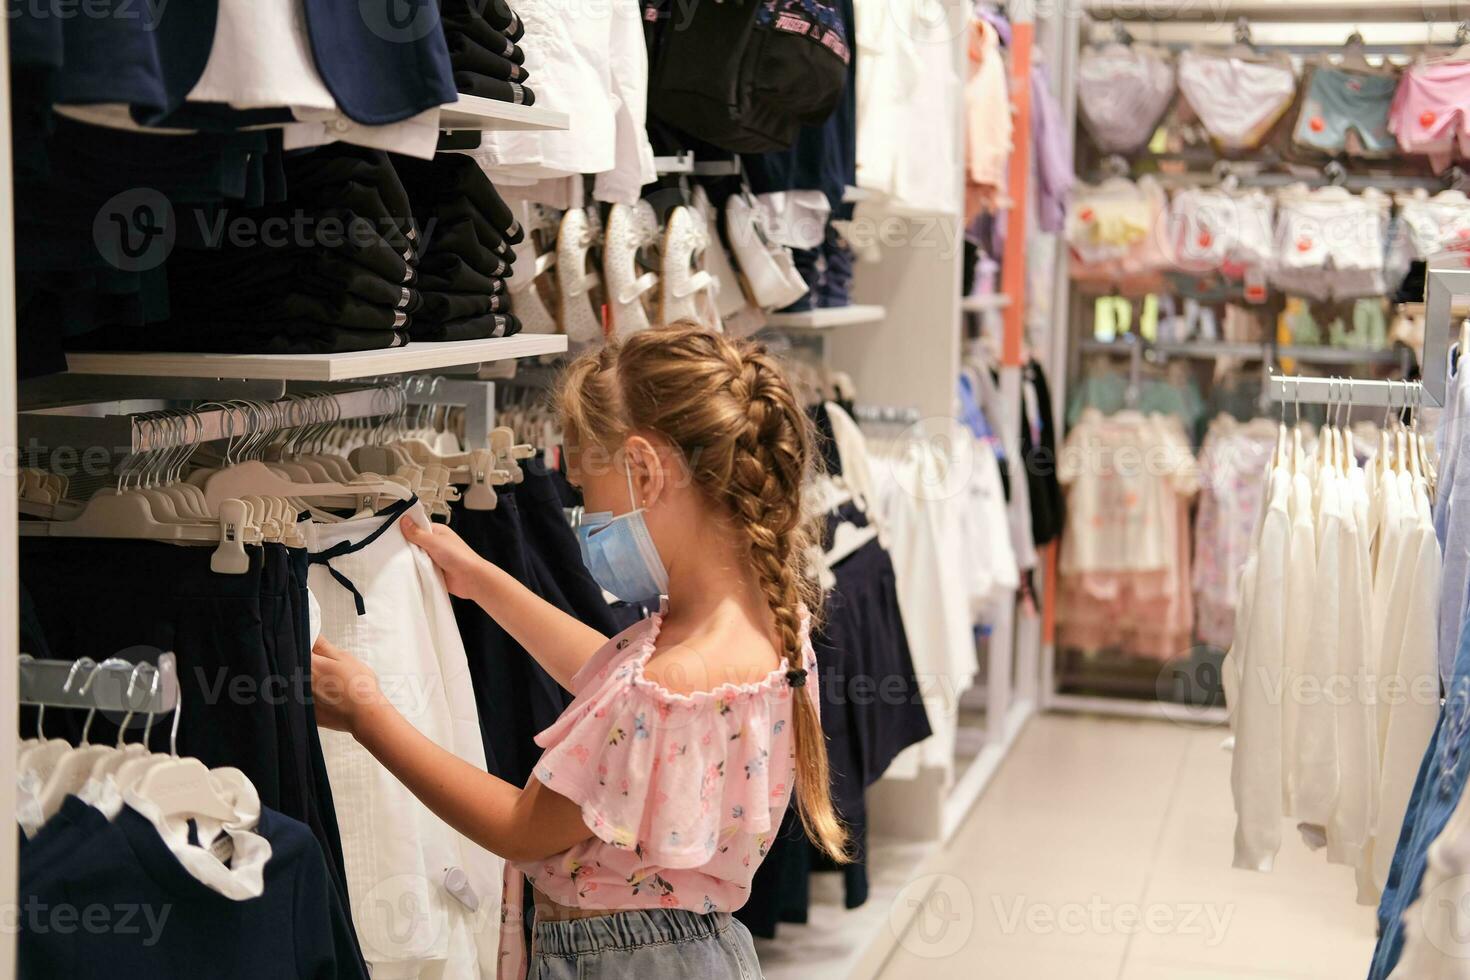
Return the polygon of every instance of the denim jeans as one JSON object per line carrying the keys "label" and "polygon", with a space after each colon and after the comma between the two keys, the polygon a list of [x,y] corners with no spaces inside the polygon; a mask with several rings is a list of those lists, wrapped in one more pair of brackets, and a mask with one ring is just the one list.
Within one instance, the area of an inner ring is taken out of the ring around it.
{"label": "denim jeans", "polygon": [[700,914],[678,908],[627,911],[571,921],[536,922],[528,980],[579,980],[586,977],[601,980],[762,980],[751,936],[745,926],[727,913]]}
{"label": "denim jeans", "polygon": [[1465,789],[1470,769],[1470,646],[1466,642],[1470,632],[1462,631],[1454,672],[1436,730],[1420,766],[1378,910],[1379,936],[1369,974],[1369,980],[1385,980],[1397,965],[1404,941],[1403,913],[1418,896],[1426,865],[1428,848],[1441,833]]}

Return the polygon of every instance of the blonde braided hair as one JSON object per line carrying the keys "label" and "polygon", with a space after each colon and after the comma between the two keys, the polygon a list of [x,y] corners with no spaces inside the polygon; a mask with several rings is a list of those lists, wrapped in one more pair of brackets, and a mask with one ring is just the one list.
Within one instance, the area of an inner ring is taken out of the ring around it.
{"label": "blonde braided hair", "polygon": [[[752,564],[775,623],[783,660],[790,671],[804,669],[801,608],[814,615],[822,608],[819,587],[807,572],[808,548],[813,539],[802,504],[802,491],[814,463],[811,426],[779,363],[758,344],[737,343],[691,323],[678,323],[618,339],[570,364],[560,383],[558,403],[566,430],[587,448],[611,449],[635,431],[654,432],[669,440],[685,456],[695,485],[728,512],[744,532]],[[835,860],[847,860],[847,837],[831,803],[826,743],[810,691],[799,691],[793,699],[793,731],[796,749],[796,795],[799,814],[810,839]]]}

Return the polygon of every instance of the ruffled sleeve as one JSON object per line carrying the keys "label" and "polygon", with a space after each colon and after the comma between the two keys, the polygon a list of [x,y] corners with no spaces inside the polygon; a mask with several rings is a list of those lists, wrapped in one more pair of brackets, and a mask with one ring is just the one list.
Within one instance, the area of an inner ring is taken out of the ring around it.
{"label": "ruffled sleeve", "polygon": [[645,678],[642,669],[652,649],[656,625],[645,638],[642,651],[614,667],[601,686],[585,690],[555,724],[535,738],[545,751],[533,773],[545,786],[579,804],[588,829],[611,846],[632,850],[650,864],[672,869],[702,867],[719,851],[722,837],[738,830],[753,834],[772,832],[772,808],[783,809],[790,794],[793,751],[791,712],[793,692],[779,670],[757,684],[731,685],[686,696],[672,693]]}

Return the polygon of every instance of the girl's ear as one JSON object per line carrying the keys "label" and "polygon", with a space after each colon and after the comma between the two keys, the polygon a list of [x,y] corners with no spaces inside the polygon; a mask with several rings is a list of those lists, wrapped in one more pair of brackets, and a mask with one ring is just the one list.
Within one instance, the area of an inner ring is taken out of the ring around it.
{"label": "girl's ear", "polygon": [[671,475],[666,470],[662,455],[648,438],[637,434],[630,436],[624,448],[636,498],[633,504],[637,507],[650,508],[654,507],[669,485]]}

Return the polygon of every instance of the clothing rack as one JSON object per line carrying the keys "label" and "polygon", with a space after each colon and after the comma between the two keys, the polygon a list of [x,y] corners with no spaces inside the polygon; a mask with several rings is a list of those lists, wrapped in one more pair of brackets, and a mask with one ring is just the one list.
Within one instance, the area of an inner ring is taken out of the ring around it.
{"label": "clothing rack", "polygon": [[495,397],[496,383],[492,381],[466,380],[424,375],[405,377],[404,382],[408,405],[437,405],[462,407],[464,411],[464,440],[466,449],[488,447],[490,430],[495,426]]}
{"label": "clothing rack", "polygon": [[[1288,173],[1235,174],[1235,186],[1243,188],[1275,189],[1295,185],[1303,185],[1309,188],[1340,186],[1352,191],[1376,190],[1388,192],[1417,190],[1438,191],[1450,186],[1440,178],[1396,175],[1353,174],[1337,178],[1322,176],[1299,176]],[[1168,189],[1224,186],[1224,182],[1212,173],[1190,173],[1174,174],[1146,174]],[[1105,171],[1090,175],[1089,182],[1094,184],[1112,175]]]}
{"label": "clothing rack", "polygon": [[1296,404],[1330,404],[1349,403],[1356,406],[1412,408],[1429,403],[1424,396],[1425,386],[1414,381],[1371,380],[1322,377],[1289,376],[1276,374],[1270,378],[1270,396],[1272,401]]}
{"label": "clothing rack", "polygon": [[35,658],[21,653],[19,664],[19,702],[26,705],[155,715],[169,713],[177,707],[179,698],[176,659],[173,653],[162,653],[155,664],[146,662],[133,663],[120,658],[109,658],[99,663],[87,657],[74,661]]}
{"label": "clothing rack", "polygon": [[854,407],[854,417],[856,421],[874,424],[916,424],[923,418],[919,408],[913,407],[859,404]]}
{"label": "clothing rack", "polygon": [[20,445],[26,449],[101,446],[118,453],[135,454],[193,446],[249,432],[248,413],[282,420],[281,428],[324,422],[392,415],[400,406],[399,395],[391,387],[355,387],[345,391],[291,395],[274,402],[213,402],[197,407],[177,407],[166,401],[138,399],[25,411],[19,413]]}
{"label": "clothing rack", "polygon": [[731,176],[740,174],[742,168],[739,158],[733,157],[727,160],[697,160],[692,151],[683,151],[675,155],[667,156],[656,156],[654,159],[656,171],[660,175]]}

